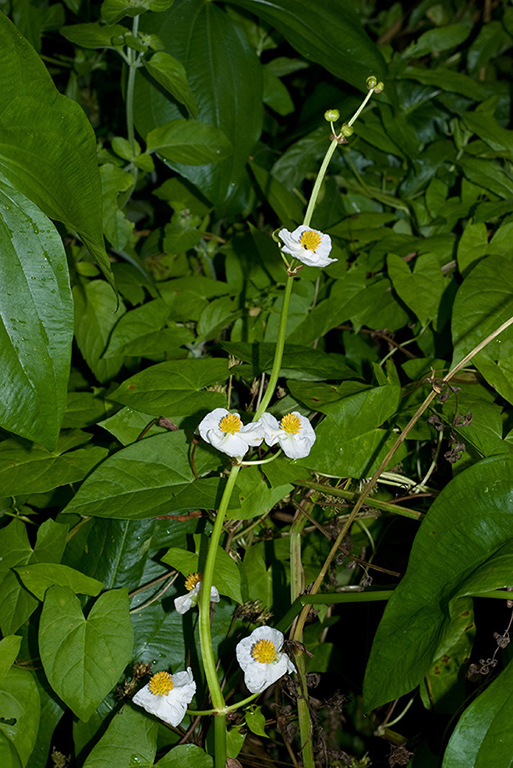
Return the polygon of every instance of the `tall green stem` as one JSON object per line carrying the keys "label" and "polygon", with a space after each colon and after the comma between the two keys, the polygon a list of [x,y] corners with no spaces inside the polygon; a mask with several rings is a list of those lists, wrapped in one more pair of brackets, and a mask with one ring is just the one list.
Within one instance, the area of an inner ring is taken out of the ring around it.
{"label": "tall green stem", "polygon": [[321,186],[329,164],[332,157],[339,143],[335,137],[331,143],[326,154],[318,174],[313,188],[311,197],[308,205],[303,224],[306,226],[310,226],[311,221]]}
{"label": "tall green stem", "polygon": [[289,275],[286,283],[282,306],[278,336],[272,370],[269,382],[266,391],[258,408],[254,416],[253,421],[257,421],[265,411],[274,393],[279,376],[285,343],[285,337],[288,312],[294,277]]}
{"label": "tall green stem", "polygon": [[[127,136],[132,150],[135,155],[135,143],[134,120],[133,114],[134,94],[135,76],[138,65],[138,53],[132,49],[128,49],[128,75],[126,91],[126,110]],[[139,21],[139,16],[135,16],[133,20],[132,35],[137,38]]]}
{"label": "tall green stem", "polygon": [[211,536],[209,548],[204,569],[202,586],[199,603],[199,630],[202,660],[206,678],[213,706],[219,713],[214,716],[215,742],[215,768],[226,768],[226,726],[225,701],[217,675],[215,658],[213,654],[210,621],[210,599],[211,589],[214,577],[216,556],[222,533],[226,513],[241,465],[233,465],[225,487]]}

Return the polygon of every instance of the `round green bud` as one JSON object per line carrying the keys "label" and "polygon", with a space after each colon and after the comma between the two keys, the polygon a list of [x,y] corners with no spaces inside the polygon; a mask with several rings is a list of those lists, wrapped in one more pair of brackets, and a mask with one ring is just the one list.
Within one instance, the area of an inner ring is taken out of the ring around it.
{"label": "round green bud", "polygon": [[383,82],[381,81],[379,82],[378,82],[374,89],[374,92],[377,93],[381,93],[384,89],[385,86]]}
{"label": "round green bud", "polygon": [[366,83],[368,89],[370,90],[376,88],[376,87],[378,83],[377,79],[375,76],[371,76],[367,78]]}
{"label": "round green bud", "polygon": [[354,128],[346,124],[344,124],[341,128],[341,133],[345,138],[350,137],[354,132]]}
{"label": "round green bud", "polygon": [[339,110],[335,109],[330,109],[325,111],[324,116],[325,120],[329,122],[333,122],[338,120],[340,118],[340,114]]}

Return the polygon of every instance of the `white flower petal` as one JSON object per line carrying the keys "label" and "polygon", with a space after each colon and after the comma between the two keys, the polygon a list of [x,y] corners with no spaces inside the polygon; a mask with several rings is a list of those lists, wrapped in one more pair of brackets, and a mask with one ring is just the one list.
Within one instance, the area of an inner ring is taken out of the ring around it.
{"label": "white flower petal", "polygon": [[260,419],[260,421],[263,431],[266,444],[271,447],[275,445],[278,441],[281,430],[279,423],[275,417],[269,413],[264,413]]}
{"label": "white flower petal", "polygon": [[[286,229],[281,229],[278,234],[284,244],[282,248],[283,252],[297,259],[307,266],[319,267],[323,267],[338,260],[329,258],[332,246],[330,236],[307,226],[301,225],[291,232]],[[307,248],[301,240],[301,236],[307,231],[316,233],[320,239],[319,244],[313,249]]]}
{"label": "white flower petal", "polygon": [[263,439],[263,433],[258,423],[250,424],[243,426],[242,421],[239,431],[232,433],[223,431],[220,426],[221,421],[227,416],[231,415],[235,416],[240,420],[239,413],[231,414],[227,409],[221,408],[217,408],[205,416],[198,426],[199,433],[204,440],[212,445],[219,450],[232,457],[243,457],[251,447],[256,447],[260,445]]}
{"label": "white flower petal", "polygon": [[[197,605],[202,584],[202,582],[198,582],[195,587],[184,595],[175,598],[174,602],[176,611],[181,614],[185,614],[189,610]],[[216,603],[220,601],[219,593],[216,587],[212,585],[211,590],[210,601]]]}
{"label": "white flower petal", "polygon": [[[286,654],[280,652],[283,644],[284,637],[282,633],[275,629],[265,626],[261,626],[254,630],[249,637],[244,638],[236,646],[236,657],[244,673],[245,684],[251,693],[260,693],[284,675],[294,670],[294,665]],[[276,659],[269,663],[257,661],[252,655],[252,648],[259,640],[267,640],[273,643],[276,651]]]}
{"label": "white flower petal", "polygon": [[165,722],[175,727],[180,724],[186,714],[186,710],[196,691],[196,686],[190,666],[186,672],[182,672],[172,676],[173,682],[173,689],[166,695],[156,695],[151,692],[148,684],[135,694],[132,701],[150,713],[155,715]]}
{"label": "white flower petal", "polygon": [[180,614],[184,614],[188,611],[193,607],[193,602],[191,598],[190,593],[185,594],[174,599],[174,603],[176,611]]}

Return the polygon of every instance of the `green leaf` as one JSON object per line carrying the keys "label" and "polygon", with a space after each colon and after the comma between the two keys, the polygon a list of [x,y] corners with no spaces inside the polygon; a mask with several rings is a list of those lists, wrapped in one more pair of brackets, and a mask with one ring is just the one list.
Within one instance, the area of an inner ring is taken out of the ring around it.
{"label": "green leaf", "polygon": [[173,96],[176,100],[185,105],[193,117],[197,117],[198,111],[195,98],[187,80],[187,75],[185,69],[180,62],[168,53],[160,51],[153,55],[151,59],[144,59],[143,64],[150,75]]}
{"label": "green leaf", "polygon": [[37,735],[40,715],[40,700],[38,690],[31,673],[27,670],[11,668],[0,684],[0,759],[4,768],[24,768],[28,761],[34,747]]}
{"label": "green leaf", "polygon": [[119,21],[126,16],[134,17],[144,13],[149,10],[156,12],[161,12],[170,8],[175,0],[103,0],[101,11],[102,16],[108,24],[113,24]]}
{"label": "green leaf", "polygon": [[158,726],[156,722],[134,705],[130,706],[126,705],[114,715],[100,741],[93,747],[84,764],[84,768],[131,768],[135,765],[148,766],[152,764],[157,750],[157,740]]}
{"label": "green leaf", "polygon": [[[455,299],[452,320],[452,329],[454,349],[453,365],[459,361],[513,314],[513,261],[502,256],[494,255],[480,261],[467,276],[459,289]],[[473,358],[473,363],[488,382],[506,399],[513,403],[513,330],[509,328]]]}
{"label": "green leaf", "polygon": [[459,45],[465,41],[472,30],[472,26],[462,23],[456,23],[429,30],[423,34],[415,41],[408,46],[401,54],[404,58],[421,57],[427,54],[433,54],[450,49]]}
{"label": "green leaf", "polygon": [[255,707],[254,709],[245,713],[245,720],[248,727],[256,735],[268,738],[268,736],[265,731],[265,724],[266,720],[261,711],[261,707]]}
{"label": "green leaf", "polygon": [[95,48],[114,47],[120,44],[121,41],[128,32],[127,28],[121,25],[103,25],[99,23],[84,23],[61,27],[59,31],[67,40],[83,48]]}
{"label": "green leaf", "polygon": [[97,596],[101,591],[103,587],[102,583],[85,575],[78,571],[65,565],[52,563],[36,563],[32,565],[19,566],[14,569],[21,579],[25,587],[33,593],[39,601],[43,601],[47,589],[53,585],[68,587],[76,594],[83,594]]}
{"label": "green leaf", "polygon": [[241,732],[241,727],[234,726],[228,731],[227,738],[227,754],[228,758],[235,759],[241,750],[246,737],[246,733]]}
{"label": "green leaf", "polygon": [[399,697],[415,688],[427,673],[434,661],[442,656],[453,641],[453,617],[461,611],[459,598],[478,594],[509,585],[513,551],[513,525],[511,515],[506,513],[513,505],[511,484],[512,458],[501,456],[483,460],[460,473],[448,484],[434,502],[415,539],[406,574],[389,601],[376,635],[367,667],[364,688],[365,704],[369,709]]}
{"label": "green leaf", "polygon": [[155,768],[184,768],[185,765],[188,768],[212,768],[213,764],[213,759],[208,755],[198,746],[191,744],[183,744],[174,747],[162,758],[155,764]]}
{"label": "green leaf", "polygon": [[12,635],[8,635],[0,641],[0,684],[12,666],[18,655],[22,639],[21,636]]}
{"label": "green leaf", "polygon": [[354,6],[349,0],[331,0],[327,3],[313,5],[310,0],[237,0],[230,0],[230,2],[252,13],[266,21],[281,32],[288,42],[308,60],[313,60],[343,81],[364,89],[366,77],[373,75],[385,80],[386,65],[377,46],[369,38],[363,28]]}
{"label": "green leaf", "polygon": [[[399,402],[400,388],[392,383],[352,395],[332,404],[323,406],[327,416],[316,429],[316,441],[308,457],[299,460],[298,464],[320,472],[337,476],[359,478],[372,475],[394,441],[386,431],[378,428],[395,413]],[[398,453],[393,460],[395,464],[398,460]]]}
{"label": "green leaf", "polygon": [[502,198],[507,199],[513,197],[513,177],[496,161],[487,160],[482,158],[464,158],[457,161],[461,167],[465,176],[473,183],[490,191]]}
{"label": "green leaf", "polygon": [[473,223],[470,221],[466,226],[460,239],[458,245],[457,255],[458,269],[463,276],[479,261],[487,254],[488,248],[488,233],[485,223]]}
{"label": "green leaf", "polygon": [[108,453],[108,449],[97,446],[90,446],[66,452],[67,447],[61,439],[55,451],[49,452],[40,446],[16,440],[6,440],[0,444],[0,478],[3,493],[14,496],[23,494],[42,493],[63,485],[81,481]]}
{"label": "green leaf", "polygon": [[405,303],[417,316],[423,326],[427,325],[430,321],[436,319],[445,286],[445,282],[440,267],[440,261],[436,254],[424,254],[416,259],[413,273],[406,262],[398,256],[390,254],[387,260],[388,273],[393,285],[399,296]]}
{"label": "green leaf", "polygon": [[0,170],[19,191],[27,197],[49,217],[60,221],[78,233],[97,260],[106,277],[112,282],[112,273],[103,242],[101,219],[101,192],[96,153],[96,142],[94,132],[81,106],[57,91],[45,66],[33,49],[10,22],[5,14],[0,14],[0,67],[5,82],[0,97]]}
{"label": "green leaf", "polygon": [[156,151],[169,161],[187,165],[202,165],[210,163],[216,163],[227,158],[232,153],[232,145],[224,133],[219,128],[194,120],[184,120],[176,119],[162,125],[147,134],[147,151],[152,152]]}
{"label": "green leaf", "polygon": [[129,241],[135,224],[128,220],[118,205],[118,194],[127,192],[133,188],[135,180],[132,174],[110,163],[106,163],[100,167],[100,174],[102,186],[103,214],[102,218],[105,235],[116,250],[123,250]]}
{"label": "green leaf", "polygon": [[84,286],[74,286],[73,293],[75,305],[75,333],[78,346],[88,366],[100,382],[109,381],[118,373],[123,363],[123,357],[108,359],[103,357],[112,331],[117,322],[126,310],[124,304],[116,299],[115,293],[107,283],[101,280],[91,280]]}
{"label": "green leaf", "polygon": [[87,721],[101,701],[114,686],[131,656],[133,643],[133,632],[128,609],[128,590],[112,590],[101,595],[94,604],[87,618],[83,616],[80,602],[71,589],[64,586],[51,586],[46,593],[39,628],[39,646],[42,663],[49,682],[60,697],[80,719]]}
{"label": "green leaf", "polygon": [[[280,374],[286,378],[308,381],[317,381],[325,379],[341,379],[353,377],[356,373],[345,364],[343,357],[339,354],[330,354],[298,345],[286,344]],[[273,364],[275,344],[265,343],[251,345],[246,343],[232,342],[222,342],[221,346],[231,354],[240,359],[252,364],[251,376],[257,376],[264,372],[270,372]]]}
{"label": "green leaf", "polygon": [[[0,423],[4,428],[31,440],[37,440],[52,450],[55,446],[64,413],[73,334],[73,310],[65,252],[56,229],[43,213],[28,199],[9,185],[0,180],[0,248],[2,253],[0,279],[3,286],[0,299]],[[2,151],[0,138],[0,156]]]}
{"label": "green leaf", "polygon": [[154,415],[168,415],[169,417],[194,414],[201,410],[212,410],[217,407],[223,407],[226,403],[226,397],[222,393],[201,391],[203,387],[225,381],[229,374],[227,360],[218,359],[190,360],[170,361],[155,365],[128,379],[110,395],[113,400]]}
{"label": "green leaf", "polygon": [[[104,356],[108,358],[126,354],[134,354],[128,351],[134,341],[143,343],[146,336],[163,328],[170,314],[170,307],[161,299],[155,299],[138,308],[130,311],[121,317],[112,332],[107,349]],[[193,336],[189,332],[188,337]]]}
{"label": "green leaf", "polygon": [[[166,13],[143,17],[141,25],[144,31],[157,34],[164,43],[166,52],[178,60],[185,68],[192,92],[198,105],[198,119],[203,123],[220,129],[233,145],[233,152],[224,160],[214,165],[191,166],[173,162],[172,167],[196,186],[208,200],[219,207],[241,210],[246,203],[246,193],[242,185],[247,180],[246,165],[248,157],[260,136],[262,121],[262,67],[242,28],[235,24],[217,4],[196,0],[188,0],[187,4],[177,3]],[[146,78],[137,75],[135,91],[135,119],[140,135],[145,136],[158,126],[183,117],[181,106]]]}
{"label": "green leaf", "polygon": [[442,768],[450,768],[510,768],[513,751],[513,738],[510,725],[513,714],[513,662],[510,661],[505,670],[471,704],[462,715],[451,737],[444,756]]}
{"label": "green leaf", "polygon": [[[203,500],[196,484],[204,484],[213,489],[212,499],[216,499],[218,479],[196,481],[190,465],[189,454],[190,448],[183,430],[156,435],[137,442],[119,451],[105,461],[88,477],[64,512],[125,519],[153,517],[181,509],[199,509]],[[212,461],[211,453],[203,452],[197,455],[195,461],[197,472],[201,473]],[[190,490],[188,505],[181,502],[174,503],[174,498]],[[206,504],[205,508],[211,508],[211,504]]]}
{"label": "green leaf", "polygon": [[239,474],[237,481],[235,492],[232,497],[227,515],[227,519],[249,519],[270,511],[276,503],[289,494],[293,489],[292,485],[283,483],[276,487],[269,487],[262,476],[260,469],[256,467],[247,467],[244,472]]}
{"label": "green leaf", "polygon": [[396,77],[401,78],[412,79],[424,84],[441,88],[445,91],[454,92],[465,96],[473,101],[482,101],[488,96],[488,92],[485,87],[472,78],[460,72],[455,71],[442,67],[431,69],[410,66],[396,74]]}

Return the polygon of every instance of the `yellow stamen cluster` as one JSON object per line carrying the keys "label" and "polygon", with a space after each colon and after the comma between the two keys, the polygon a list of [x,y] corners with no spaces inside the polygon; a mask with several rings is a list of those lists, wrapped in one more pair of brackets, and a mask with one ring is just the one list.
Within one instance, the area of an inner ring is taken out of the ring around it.
{"label": "yellow stamen cluster", "polygon": [[222,432],[227,433],[234,434],[237,432],[239,432],[242,425],[240,418],[235,414],[228,414],[221,419],[219,426]]}
{"label": "yellow stamen cluster", "polygon": [[187,591],[191,591],[195,586],[203,580],[203,574],[199,573],[195,573],[189,575],[186,579],[185,583],[185,587]]}
{"label": "yellow stamen cluster", "polygon": [[270,663],[276,660],[276,649],[274,644],[271,640],[263,639],[258,641],[252,646],[251,653],[252,657],[257,661],[261,663]]}
{"label": "yellow stamen cluster", "polygon": [[161,671],[152,676],[149,683],[149,689],[152,694],[158,696],[163,696],[168,694],[173,688],[173,680],[171,675],[167,672]]}
{"label": "yellow stamen cluster", "polygon": [[291,434],[298,434],[301,429],[301,422],[299,416],[293,414],[289,414],[284,416],[280,423],[281,428],[285,431]]}
{"label": "yellow stamen cluster", "polygon": [[301,244],[305,250],[315,251],[321,243],[321,236],[318,232],[311,230],[307,230],[301,234],[300,239]]}

